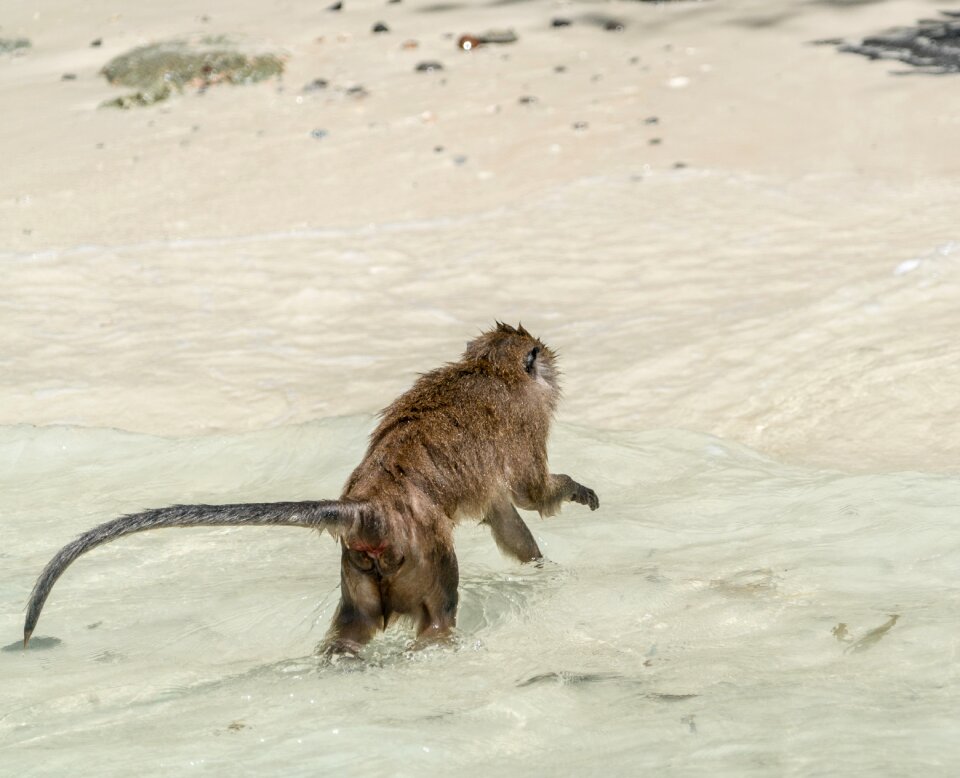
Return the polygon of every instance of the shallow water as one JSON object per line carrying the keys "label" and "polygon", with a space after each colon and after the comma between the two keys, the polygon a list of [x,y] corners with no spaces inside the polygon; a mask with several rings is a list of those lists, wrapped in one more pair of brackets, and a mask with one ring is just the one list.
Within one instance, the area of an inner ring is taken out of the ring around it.
{"label": "shallow water", "polygon": [[0,430],[3,517],[0,632],[9,646],[0,653],[0,760],[11,775],[58,774],[80,763],[103,765],[103,774],[162,774],[186,769],[315,775],[317,770],[342,769],[351,774],[527,774],[530,770],[571,775],[598,769],[621,775],[646,767],[682,774],[904,774],[919,769],[944,776],[957,763],[956,714],[960,544],[955,534],[960,478],[916,473],[853,475],[787,466],[715,437],[676,430],[624,433],[598,432],[562,425],[554,435],[553,465],[595,487],[604,502],[596,514],[575,505],[532,527],[550,562],[538,570],[502,560],[483,528],[467,525],[457,532],[462,574],[459,647],[408,655],[408,634],[396,629],[372,645],[362,667],[323,666],[312,655],[335,606],[338,556],[335,544],[295,529],[189,530],[146,533],[94,551],[74,565],[54,589],[29,652],[18,646],[22,604],[41,565],[69,537],[117,513],[172,501],[260,500],[332,496],[360,454],[370,419],[350,417],[245,434],[169,439],[102,429],[7,427]]}

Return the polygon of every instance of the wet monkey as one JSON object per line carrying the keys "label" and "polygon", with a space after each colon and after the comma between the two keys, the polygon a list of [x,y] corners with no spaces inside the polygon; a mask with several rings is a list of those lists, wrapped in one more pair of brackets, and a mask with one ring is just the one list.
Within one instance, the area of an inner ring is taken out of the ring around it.
{"label": "wet monkey", "polygon": [[53,585],[72,562],[90,549],[128,534],[165,527],[256,526],[296,526],[329,532],[341,545],[341,599],[322,648],[327,655],[355,654],[379,631],[401,616],[413,621],[419,644],[445,638],[455,626],[459,574],[453,543],[453,528],[462,518],[481,518],[502,552],[524,563],[542,558],[539,547],[516,507],[552,515],[568,500],[596,509],[599,503],[596,493],[566,475],[549,473],[546,441],[560,393],[554,352],[523,328],[500,324],[468,343],[461,359],[425,374],[383,411],[363,459],[350,476],[339,500],[227,505],[180,505],[124,516],[95,527],[61,549],[41,572],[30,597],[23,631],[26,646]]}

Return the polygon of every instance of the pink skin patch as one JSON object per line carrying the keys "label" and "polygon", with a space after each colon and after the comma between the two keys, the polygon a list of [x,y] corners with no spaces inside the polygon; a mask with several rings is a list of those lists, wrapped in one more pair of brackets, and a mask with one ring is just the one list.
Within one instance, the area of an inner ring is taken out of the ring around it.
{"label": "pink skin patch", "polygon": [[378,558],[386,551],[387,547],[386,542],[376,546],[360,543],[350,544],[349,548],[354,551],[365,553],[373,557]]}

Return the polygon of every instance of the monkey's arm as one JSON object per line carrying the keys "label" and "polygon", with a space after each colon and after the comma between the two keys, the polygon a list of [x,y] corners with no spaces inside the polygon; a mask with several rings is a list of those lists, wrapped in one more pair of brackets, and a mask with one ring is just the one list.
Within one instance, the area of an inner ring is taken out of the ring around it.
{"label": "monkey's arm", "polygon": [[594,490],[581,484],[564,474],[548,474],[545,483],[530,487],[514,489],[512,493],[515,505],[528,510],[536,510],[543,516],[549,516],[558,512],[563,502],[570,501],[585,505],[595,511],[599,506],[599,500]]}
{"label": "monkey's arm", "polygon": [[500,499],[489,508],[482,522],[490,526],[494,540],[501,551],[515,558],[522,563],[542,559],[542,554],[530,530],[518,513],[506,495]]}

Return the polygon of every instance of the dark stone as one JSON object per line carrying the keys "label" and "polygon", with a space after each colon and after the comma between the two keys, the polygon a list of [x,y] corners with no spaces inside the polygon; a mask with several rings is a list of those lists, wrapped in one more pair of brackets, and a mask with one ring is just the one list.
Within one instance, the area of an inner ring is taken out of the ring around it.
{"label": "dark stone", "polygon": [[565,27],[571,26],[573,24],[572,20],[565,18],[557,17],[551,20],[551,26],[556,28]]}
{"label": "dark stone", "polygon": [[572,128],[576,131],[582,131],[587,130],[589,126],[588,122],[584,121],[580,121],[573,123]]}
{"label": "dark stone", "polygon": [[557,73],[565,73],[567,70],[566,66],[560,65],[554,67],[554,72]]}
{"label": "dark stone", "polygon": [[327,7],[327,11],[337,12],[343,9],[343,2],[338,1]]}
{"label": "dark stone", "polygon": [[644,119],[644,123],[650,125],[654,125],[659,123],[659,118],[656,116],[651,116]]}
{"label": "dark stone", "polygon": [[648,141],[649,145],[659,145],[663,142],[661,138],[652,138]]}
{"label": "dark stone", "polygon": [[328,134],[328,130],[318,128],[311,131],[310,137],[316,139],[324,139]]}
{"label": "dark stone", "polygon": [[61,77],[61,81],[73,81],[77,79],[77,75],[74,73],[64,73]]}
{"label": "dark stone", "polygon": [[372,28],[372,32],[376,34],[379,33],[385,33],[389,32],[389,27],[383,22],[376,22]]}
{"label": "dark stone", "polygon": [[526,96],[521,96],[518,100],[519,103],[523,105],[530,105],[534,104],[538,102],[538,98],[534,96],[530,95],[524,95]]}
{"label": "dark stone", "polygon": [[307,93],[325,90],[329,86],[329,82],[325,79],[321,78],[317,78],[304,86],[302,91]]}
{"label": "dark stone", "polygon": [[438,61],[422,61],[416,65],[415,70],[417,72],[431,72],[443,70],[443,65]]}
{"label": "dark stone", "polygon": [[101,47],[103,42],[101,37],[96,39],[92,41],[91,40],[90,47],[96,48]]}
{"label": "dark stone", "polygon": [[609,20],[603,24],[603,29],[607,31],[615,31],[619,32],[624,30],[625,26],[623,22],[616,20]]}

